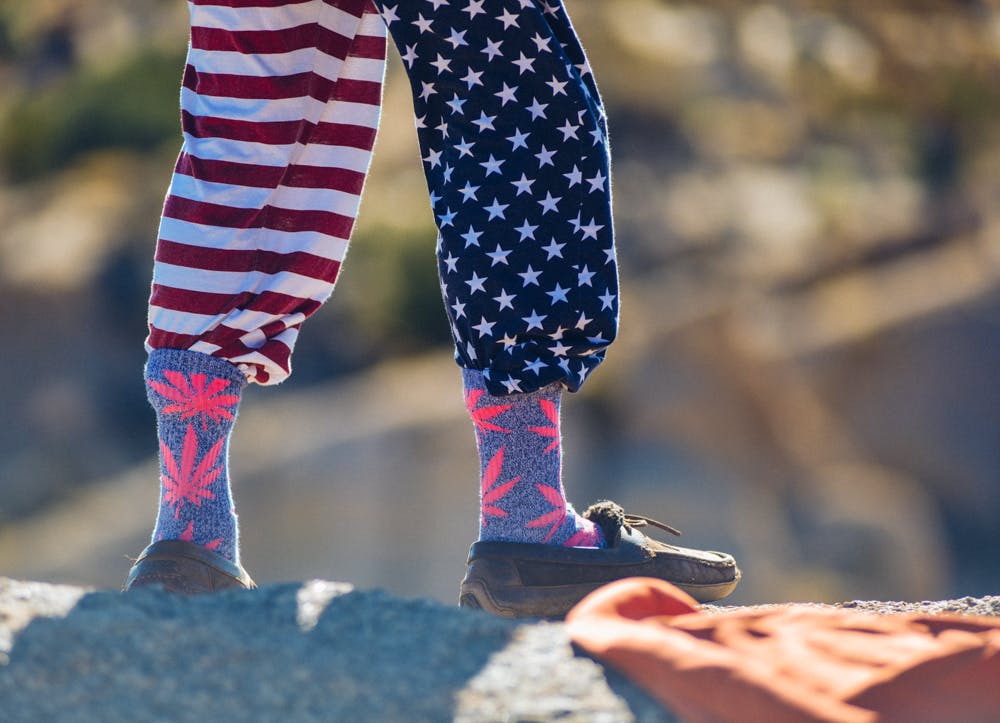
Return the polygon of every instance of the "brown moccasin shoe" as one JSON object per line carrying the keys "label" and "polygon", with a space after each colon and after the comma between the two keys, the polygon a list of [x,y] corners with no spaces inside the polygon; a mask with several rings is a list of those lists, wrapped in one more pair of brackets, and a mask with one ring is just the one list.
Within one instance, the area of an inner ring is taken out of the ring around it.
{"label": "brown moccasin shoe", "polygon": [[230,589],[250,589],[257,587],[246,571],[221,555],[191,542],[176,540],[164,540],[152,544],[145,549],[132,567],[123,588],[123,592],[159,585],[167,592],[189,595],[207,593]]}
{"label": "brown moccasin shoe", "polygon": [[670,582],[700,602],[717,600],[730,594],[738,584],[741,574],[732,556],[721,552],[698,550],[674,546],[649,538],[635,528],[651,525],[679,535],[675,529],[644,516],[626,515],[620,506],[612,502],[601,502],[590,507],[583,515],[602,528],[608,546],[602,549],[563,547],[540,544],[489,541],[478,541],[471,546],[466,575],[460,586],[460,606],[489,612],[502,617],[533,617],[560,619],[588,593],[608,583],[627,577],[653,577]]}

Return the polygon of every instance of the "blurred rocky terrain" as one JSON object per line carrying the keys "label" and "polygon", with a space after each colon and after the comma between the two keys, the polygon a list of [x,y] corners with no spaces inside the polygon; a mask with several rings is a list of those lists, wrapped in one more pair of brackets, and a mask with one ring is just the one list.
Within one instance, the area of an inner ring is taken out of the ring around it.
{"label": "blurred rocky terrain", "polygon": [[[579,505],[604,495],[684,529],[683,544],[730,550],[746,570],[737,602],[890,598],[914,600],[994,593],[1000,588],[1000,374],[1000,3],[993,1],[779,2],[574,0],[569,4],[610,108],[624,301],[622,335],[602,370],[566,405],[567,482]],[[141,382],[145,305],[157,215],[179,138],[176,104],[187,16],[181,0],[0,0],[0,399],[0,573],[19,577],[115,587],[146,540],[156,504],[155,437]],[[476,524],[474,437],[464,412],[434,274],[433,235],[401,64],[393,56],[375,164],[345,272],[332,302],[305,326],[292,380],[277,389],[251,389],[237,428],[233,456],[246,563],[259,582],[324,577],[452,602]]]}

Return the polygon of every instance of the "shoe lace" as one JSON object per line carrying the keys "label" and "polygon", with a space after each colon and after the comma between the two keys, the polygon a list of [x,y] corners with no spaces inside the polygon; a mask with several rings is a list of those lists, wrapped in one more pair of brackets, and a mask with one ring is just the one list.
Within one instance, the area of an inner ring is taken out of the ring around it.
{"label": "shoe lace", "polygon": [[632,514],[626,513],[624,517],[625,526],[629,528],[635,528],[644,527],[648,525],[661,529],[675,536],[682,536],[681,531],[667,524],[642,515]]}

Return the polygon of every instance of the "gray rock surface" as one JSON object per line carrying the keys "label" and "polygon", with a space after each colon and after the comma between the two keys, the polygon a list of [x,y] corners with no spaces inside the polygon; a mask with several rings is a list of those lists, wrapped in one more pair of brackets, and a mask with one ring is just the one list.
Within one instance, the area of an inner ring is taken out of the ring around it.
{"label": "gray rock surface", "polygon": [[[6,723],[189,721],[500,721],[673,722],[677,719],[620,675],[572,648],[562,624],[533,621],[508,621],[426,600],[400,598],[381,591],[356,591],[351,584],[321,581],[268,585],[254,591],[185,598],[148,590],[129,594],[0,578],[0,718]],[[854,601],[843,605],[875,612],[954,612],[1000,616],[1000,596],[914,603]],[[722,612],[730,607],[706,606],[707,610]]]}
{"label": "gray rock surface", "polygon": [[280,721],[671,721],[676,720],[628,681],[572,648],[561,624],[506,621],[424,600],[404,599],[378,591],[357,591],[347,584],[318,581],[266,586],[252,592],[181,598],[150,591],[122,594],[0,578],[0,697],[3,721]]}

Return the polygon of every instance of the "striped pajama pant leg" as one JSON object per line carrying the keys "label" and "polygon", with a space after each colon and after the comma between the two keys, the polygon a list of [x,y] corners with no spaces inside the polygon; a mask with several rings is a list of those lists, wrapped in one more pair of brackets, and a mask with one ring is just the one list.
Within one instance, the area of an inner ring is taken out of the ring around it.
{"label": "striped pajama pant leg", "polygon": [[385,26],[370,0],[189,0],[192,34],[181,94],[184,141],[164,206],[157,244],[150,304],[147,349],[183,349],[213,355],[237,365],[252,380],[262,384],[278,383],[289,375],[292,350],[302,322],[330,296],[346,250],[369,166],[379,118],[385,59]]}

